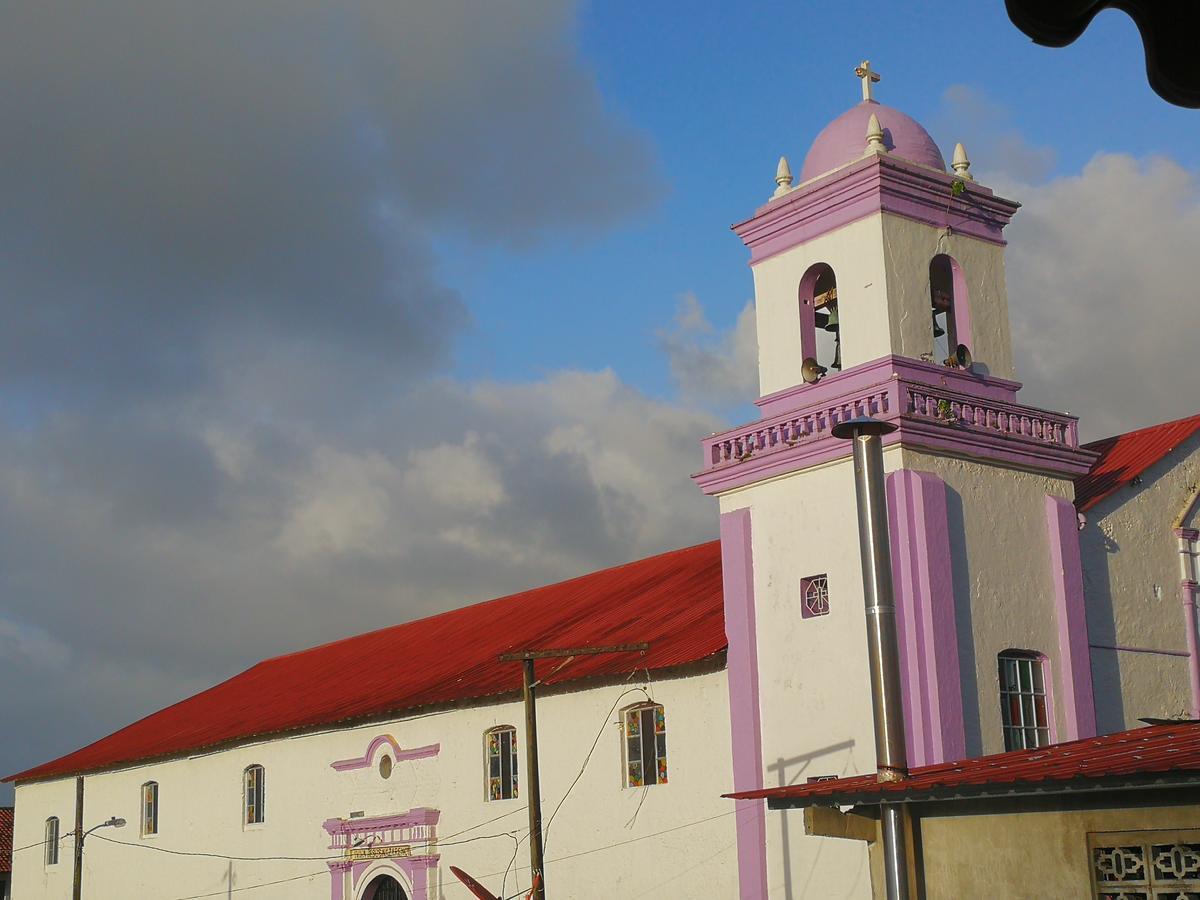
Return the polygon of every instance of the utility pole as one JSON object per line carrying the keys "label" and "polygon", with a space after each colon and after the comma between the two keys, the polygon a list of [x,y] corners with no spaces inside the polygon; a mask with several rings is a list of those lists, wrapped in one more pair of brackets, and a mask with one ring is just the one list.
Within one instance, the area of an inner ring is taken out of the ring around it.
{"label": "utility pole", "polygon": [[599,647],[517,651],[500,655],[500,661],[520,661],[523,665],[523,694],[526,724],[526,787],[528,798],[530,857],[533,889],[531,894],[532,900],[546,900],[543,852],[543,837],[537,733],[535,660],[549,658],[568,658],[577,656],[636,652],[643,653],[649,648],[647,643]]}
{"label": "utility pole", "polygon": [[[834,425],[833,436],[853,441],[853,457],[868,643],[878,782],[897,781],[907,778],[907,767],[896,616],[891,567],[881,436],[897,430],[893,424],[864,416]],[[909,890],[904,805],[884,802],[881,806],[884,853],[885,890],[888,900],[908,900]]]}
{"label": "utility pole", "polygon": [[84,801],[84,777],[81,775],[76,777],[76,792],[73,861],[73,885],[72,894],[73,900],[81,900],[82,870],[84,836],[83,821],[84,813],[83,809]]}

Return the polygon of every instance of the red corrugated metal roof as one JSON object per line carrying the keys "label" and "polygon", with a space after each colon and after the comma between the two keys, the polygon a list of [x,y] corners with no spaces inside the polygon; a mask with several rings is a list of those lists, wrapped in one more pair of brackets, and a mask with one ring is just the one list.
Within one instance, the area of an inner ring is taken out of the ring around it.
{"label": "red corrugated metal roof", "polygon": [[13,831],[14,827],[14,809],[10,807],[0,807],[0,873],[12,872]]}
{"label": "red corrugated metal roof", "polygon": [[649,643],[647,654],[579,656],[552,675],[560,659],[540,663],[538,676],[549,683],[673,667],[701,661],[725,649],[720,549],[716,540],[543,587],[261,662],[234,678],[147,717],[76,752],[4,779],[33,779],[99,769],[226,744],[254,736],[308,728],[521,690],[521,664],[496,660],[507,651]]}
{"label": "red corrugated metal roof", "polygon": [[1076,506],[1081,511],[1085,511],[1142,473],[1200,430],[1200,414],[1153,426],[1086,444],[1084,448],[1101,454],[1089,472],[1075,481]]}
{"label": "red corrugated metal roof", "polygon": [[1016,790],[1025,785],[1051,790],[1068,782],[1156,775],[1171,773],[1200,776],[1200,722],[1185,722],[1155,725],[1026,751],[1017,751],[915,768],[905,781],[880,783],[872,774],[725,795],[738,799],[762,799],[788,801],[821,801],[882,802],[892,797],[919,798],[922,794],[944,795],[956,789],[995,787]]}

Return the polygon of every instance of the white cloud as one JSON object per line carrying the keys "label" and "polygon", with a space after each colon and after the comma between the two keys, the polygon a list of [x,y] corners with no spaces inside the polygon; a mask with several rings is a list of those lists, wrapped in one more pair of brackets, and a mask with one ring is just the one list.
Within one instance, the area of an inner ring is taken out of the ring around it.
{"label": "white cloud", "polygon": [[667,356],[673,376],[684,397],[712,409],[750,402],[758,396],[757,334],[753,302],[747,302],[740,313],[733,328],[719,333],[709,321],[700,302],[694,294],[688,293],[680,299],[673,327],[658,334],[660,346]]}
{"label": "white cloud", "polygon": [[1024,205],[1009,229],[1007,272],[1018,374],[1028,385],[1021,395],[1027,401],[1080,414],[1082,430],[1093,438],[1196,413],[1200,403],[1195,387],[1196,335],[1200,333],[1200,295],[1195,272],[1195,256],[1200,236],[1200,175],[1166,159],[1136,160],[1125,154],[1100,154],[1077,175],[1057,178],[1042,186],[1013,186],[1011,190]]}

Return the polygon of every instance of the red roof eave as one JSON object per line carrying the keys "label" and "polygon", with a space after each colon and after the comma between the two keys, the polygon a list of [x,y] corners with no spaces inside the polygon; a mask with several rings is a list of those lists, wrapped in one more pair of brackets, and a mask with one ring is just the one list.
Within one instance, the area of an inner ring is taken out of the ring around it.
{"label": "red roof eave", "polygon": [[903,781],[879,782],[873,774],[727,794],[732,799],[765,799],[781,806],[800,806],[828,802],[879,803],[891,798],[907,800],[941,798],[957,793],[1019,792],[1022,786],[1047,791],[1103,786],[1119,779],[1137,781],[1152,776],[1173,776],[1174,781],[1200,782],[1200,722],[1183,722],[1152,726],[1030,750],[1025,750],[915,768]]}

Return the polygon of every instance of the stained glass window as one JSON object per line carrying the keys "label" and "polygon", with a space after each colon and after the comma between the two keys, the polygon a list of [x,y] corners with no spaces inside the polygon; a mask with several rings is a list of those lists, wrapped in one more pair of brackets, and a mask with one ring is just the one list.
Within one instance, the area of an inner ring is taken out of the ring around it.
{"label": "stained glass window", "polygon": [[1010,650],[999,654],[999,676],[1002,722],[1005,750],[1033,749],[1050,744],[1050,735],[1043,661],[1039,655],[1025,651]]}
{"label": "stained glass window", "polygon": [[46,820],[45,827],[45,864],[48,866],[57,864],[59,860],[59,819],[56,817],[51,817]]}
{"label": "stained glass window", "polygon": [[518,767],[516,729],[510,726],[500,726],[485,733],[486,770],[487,778],[487,800],[515,799],[518,795]]}
{"label": "stained glass window", "polygon": [[667,783],[668,779],[665,717],[664,707],[658,704],[640,705],[626,710],[624,724],[626,747],[626,782],[629,787],[639,787]]}
{"label": "stained glass window", "polygon": [[253,765],[246,768],[244,775],[244,824],[262,824],[265,820],[265,773],[262,765]]}
{"label": "stained glass window", "polygon": [[141,834],[145,836],[157,834],[158,812],[158,784],[154,782],[147,782],[142,786],[141,817]]}

